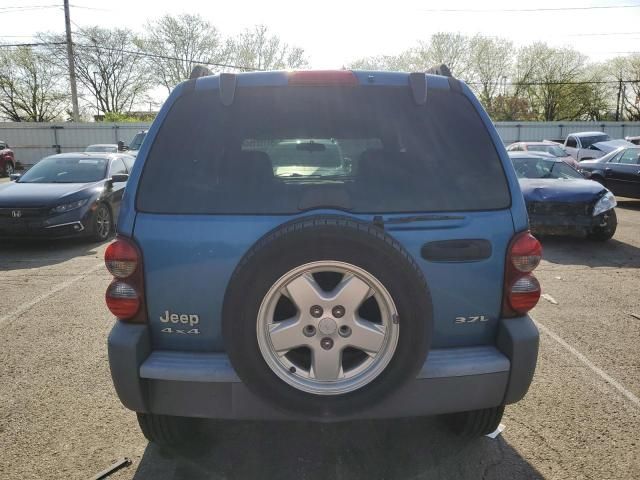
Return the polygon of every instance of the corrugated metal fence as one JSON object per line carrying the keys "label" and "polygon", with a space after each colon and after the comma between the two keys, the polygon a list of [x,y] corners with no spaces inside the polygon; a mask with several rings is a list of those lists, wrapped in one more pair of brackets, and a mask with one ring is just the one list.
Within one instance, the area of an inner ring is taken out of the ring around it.
{"label": "corrugated metal fence", "polygon": [[17,123],[0,123],[0,140],[6,141],[14,152],[16,160],[26,166],[33,165],[43,157],[57,153],[65,152],[82,151],[90,144],[115,144],[119,141],[123,141],[127,146],[136,133],[149,127],[149,123],[35,123],[19,122]]}
{"label": "corrugated metal fence", "polygon": [[[82,151],[87,145],[101,143],[116,143],[120,140],[128,144],[137,132],[149,127],[150,123],[0,123],[0,140],[8,142],[15,153],[16,159],[25,165],[32,165],[45,156],[61,152]],[[603,131],[615,138],[623,138],[627,136],[640,135],[640,122],[497,122],[496,127],[504,143],[508,144],[517,141],[535,141],[545,139],[563,138],[569,133],[581,131]]]}

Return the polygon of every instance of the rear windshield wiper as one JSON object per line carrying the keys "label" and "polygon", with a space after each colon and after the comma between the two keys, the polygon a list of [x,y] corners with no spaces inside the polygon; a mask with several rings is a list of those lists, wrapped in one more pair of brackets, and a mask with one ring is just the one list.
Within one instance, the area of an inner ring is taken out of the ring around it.
{"label": "rear windshield wiper", "polygon": [[372,222],[376,226],[382,228],[386,225],[399,224],[404,224],[416,222],[427,221],[463,220],[465,216],[452,215],[426,214],[428,215],[416,215],[401,217],[394,217],[385,219],[379,215],[374,216]]}

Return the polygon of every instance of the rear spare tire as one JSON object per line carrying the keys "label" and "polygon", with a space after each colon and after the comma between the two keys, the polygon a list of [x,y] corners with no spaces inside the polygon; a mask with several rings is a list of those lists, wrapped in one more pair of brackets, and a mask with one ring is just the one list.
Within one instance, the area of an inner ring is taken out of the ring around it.
{"label": "rear spare tire", "polygon": [[313,216],[287,223],[266,234],[242,259],[229,282],[223,308],[223,332],[227,353],[238,375],[252,392],[274,406],[291,414],[316,417],[348,415],[374,405],[409,379],[414,378],[426,359],[432,331],[432,305],[425,278],[409,253],[396,241],[381,229],[370,224],[341,216]]}

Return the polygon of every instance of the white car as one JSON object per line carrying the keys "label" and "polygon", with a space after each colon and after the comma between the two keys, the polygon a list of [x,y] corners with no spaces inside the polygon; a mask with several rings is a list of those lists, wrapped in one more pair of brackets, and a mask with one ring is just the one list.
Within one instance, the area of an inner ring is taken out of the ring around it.
{"label": "white car", "polygon": [[90,145],[85,149],[85,153],[119,153],[118,144],[93,144],[95,145]]}

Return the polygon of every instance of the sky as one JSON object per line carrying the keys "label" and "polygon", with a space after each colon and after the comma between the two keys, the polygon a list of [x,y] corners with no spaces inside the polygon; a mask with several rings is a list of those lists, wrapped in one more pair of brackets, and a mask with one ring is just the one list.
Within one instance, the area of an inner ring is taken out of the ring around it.
{"label": "sky", "polygon": [[[570,46],[586,54],[594,61],[640,51],[640,0],[540,0],[533,2],[490,0],[477,1],[451,0],[444,2],[405,0],[386,1],[326,0],[315,3],[299,1],[223,0],[156,0],[152,1],[112,0],[108,1],[71,0],[71,19],[80,27],[98,24],[105,27],[122,26],[143,32],[146,21],[166,14],[199,13],[218,27],[223,34],[232,35],[256,24],[264,24],[288,43],[304,48],[311,68],[339,68],[360,57],[384,54],[395,54],[440,31],[503,37],[512,40],[517,46],[541,40],[555,46]],[[63,31],[64,19],[61,0],[0,0],[0,42],[26,42],[37,31]],[[569,7],[619,6],[636,4],[638,8],[609,8],[558,11],[521,11],[525,9],[553,9]]]}

